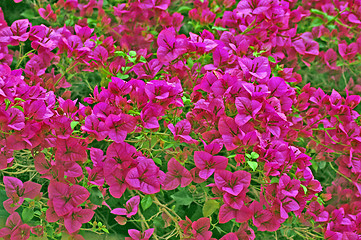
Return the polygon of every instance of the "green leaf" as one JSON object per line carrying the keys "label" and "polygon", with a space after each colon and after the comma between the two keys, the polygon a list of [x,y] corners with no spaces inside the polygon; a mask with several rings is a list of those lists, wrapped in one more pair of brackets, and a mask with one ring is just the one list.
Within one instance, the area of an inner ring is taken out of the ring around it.
{"label": "green leaf", "polygon": [[258,166],[258,163],[253,161],[247,161],[248,165],[250,166],[253,171],[255,171]]}
{"label": "green leaf", "polygon": [[14,101],[17,101],[26,102],[26,101],[20,98],[15,98]]}
{"label": "green leaf", "polygon": [[72,120],[71,125],[72,130],[80,123],[77,121],[73,121]]}
{"label": "green leaf", "polygon": [[326,162],[324,161],[322,161],[318,163],[319,168],[322,169],[326,167]]}
{"label": "green leaf", "polygon": [[319,171],[318,170],[318,166],[319,167],[317,162],[313,161],[315,160],[311,160],[309,161],[313,164],[311,165],[315,172]]}
{"label": "green leaf", "polygon": [[233,154],[227,157],[228,158],[233,158],[237,155],[235,154]]}
{"label": "green leaf", "polygon": [[96,205],[101,206],[104,200],[103,195],[99,189],[97,188],[91,188],[90,191],[90,195],[89,199],[92,203]]}
{"label": "green leaf", "polygon": [[123,79],[123,80],[128,78],[130,76],[127,74],[118,73],[117,76],[118,78]]}
{"label": "green leaf", "polygon": [[32,19],[36,17],[35,16],[33,9],[28,9],[26,10],[20,14],[22,16],[28,19]]}
{"label": "green leaf", "polygon": [[275,183],[279,183],[279,178],[275,177],[272,178],[270,183],[272,184]]}
{"label": "green leaf", "polygon": [[129,56],[134,57],[136,56],[136,52],[134,51],[129,51]]}
{"label": "green leaf", "polygon": [[268,56],[268,60],[273,63],[276,63],[276,61],[274,57],[272,56]]}
{"label": "green leaf", "polygon": [[153,158],[153,161],[158,165],[162,166],[162,160],[158,158]]}
{"label": "green leaf", "polygon": [[301,184],[300,186],[303,188],[305,194],[306,194],[308,190],[307,187]]}
{"label": "green leaf", "polygon": [[141,201],[141,205],[144,211],[149,208],[152,204],[153,203],[152,199],[150,195],[146,195]]}
{"label": "green leaf", "polygon": [[11,101],[9,99],[5,98],[4,101],[6,105],[6,110],[8,108],[11,103]]}
{"label": "green leaf", "polygon": [[214,213],[219,207],[219,203],[215,200],[211,200],[213,199],[206,201],[205,203],[202,210],[203,214],[204,217],[208,217]]}
{"label": "green leaf", "polygon": [[146,63],[147,61],[144,56],[141,56],[139,61],[143,63]]}
{"label": "green leaf", "polygon": [[18,109],[23,112],[24,112],[24,111],[23,107],[19,106],[15,106],[11,107],[14,108]]}
{"label": "green leaf", "polygon": [[324,24],[324,20],[323,19],[319,17],[315,17],[310,24],[310,27],[315,27],[320,26]]}
{"label": "green leaf", "polygon": [[180,13],[188,13],[192,8],[188,6],[182,6],[178,8],[177,12]]}
{"label": "green leaf", "polygon": [[127,55],[125,52],[121,51],[116,51],[114,52],[116,56],[126,57]]}
{"label": "green leaf", "polygon": [[244,155],[249,159],[253,158],[252,157],[251,155],[247,153],[247,154]]}
{"label": "green leaf", "polygon": [[34,215],[34,210],[30,208],[24,208],[22,214],[22,219],[24,222],[28,222],[31,221]]}
{"label": "green leaf", "polygon": [[187,190],[183,189],[182,190],[170,196],[176,201],[176,203],[179,205],[189,205],[193,202],[193,198],[189,195]]}
{"label": "green leaf", "polygon": [[221,27],[217,26],[212,26],[212,29],[220,31],[228,31],[228,29],[226,28]]}
{"label": "green leaf", "polygon": [[324,12],[317,9],[310,9],[310,12],[316,14],[325,16],[326,15],[328,14]]}
{"label": "green leaf", "polygon": [[251,158],[254,159],[258,159],[259,158],[259,154],[255,152],[252,152],[251,154]]}

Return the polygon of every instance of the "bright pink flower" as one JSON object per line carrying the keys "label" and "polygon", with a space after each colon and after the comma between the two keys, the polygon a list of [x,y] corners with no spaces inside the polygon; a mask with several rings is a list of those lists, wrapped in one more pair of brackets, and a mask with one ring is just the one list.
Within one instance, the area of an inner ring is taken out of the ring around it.
{"label": "bright pink flower", "polygon": [[145,230],[145,232],[143,233],[135,229],[129,229],[128,231],[128,235],[129,233],[130,237],[126,237],[125,240],[149,240],[152,235],[154,231],[154,228],[152,228]]}
{"label": "bright pink flower", "polygon": [[192,127],[190,123],[187,119],[185,119],[180,121],[174,126],[173,124],[169,124],[168,126],[169,130],[173,133],[174,137],[175,141],[176,140],[180,139],[181,141],[189,144],[193,144],[198,143],[198,142],[188,135],[191,133]]}
{"label": "bright pink flower", "polygon": [[76,207],[78,208],[74,208],[71,212],[64,216],[64,225],[68,232],[71,233],[77,232],[81,227],[83,223],[85,223],[89,222],[93,218],[94,212],[93,210],[89,209],[83,209],[80,207]]}
{"label": "bright pink flower", "polygon": [[237,110],[239,114],[235,117],[235,122],[236,122],[238,126],[242,126],[247,123],[250,119],[255,118],[257,113],[261,110],[263,104],[256,100],[250,100],[249,98],[243,97],[237,97],[235,103]]}
{"label": "bright pink flower", "polygon": [[109,130],[108,131],[109,137],[116,142],[119,143],[124,141],[127,135],[127,133],[133,132],[136,126],[136,119],[132,116],[127,114],[123,114],[117,115],[111,114],[106,118],[105,123],[106,127],[107,126]]}
{"label": "bright pink flower", "polygon": [[31,227],[27,224],[23,224],[19,226],[14,230],[13,231],[10,238],[12,240],[24,240],[29,238],[30,236]]}
{"label": "bright pink flower", "polygon": [[252,14],[256,15],[261,14],[267,11],[271,6],[271,1],[269,0],[258,0],[254,1],[250,0],[243,0],[239,2],[236,9],[237,15],[243,16],[246,15]]}
{"label": "bright pink flower", "polygon": [[288,175],[284,174],[286,175],[281,176],[279,180],[279,183],[278,188],[281,194],[282,198],[282,200],[284,196],[291,197],[296,197],[297,194],[300,187],[300,181],[296,179],[291,179]]}
{"label": "bright pink flower", "polygon": [[116,168],[110,173],[112,174],[107,174],[107,172],[105,172],[105,179],[107,183],[109,186],[109,191],[112,196],[116,198],[120,198],[123,194],[127,188],[128,186],[127,182],[125,180],[126,175],[126,171],[123,171],[118,168]]}
{"label": "bright pink flower", "polygon": [[129,218],[134,215],[138,212],[138,208],[140,201],[140,196],[137,195],[128,200],[124,206],[126,207],[124,208],[116,208],[111,211],[112,214],[119,215],[125,215]]}
{"label": "bright pink flower", "polygon": [[100,121],[99,120],[94,114],[90,114],[85,120],[85,124],[81,126],[81,129],[89,134],[91,134],[91,136],[94,136],[97,141],[101,141],[105,139],[105,138],[108,134],[108,131],[106,127],[104,122]]}
{"label": "bright pink flower", "polygon": [[246,77],[247,78],[254,77],[258,79],[264,79],[269,77],[271,72],[271,71],[268,59],[265,57],[257,57],[252,60],[246,57],[242,57],[244,58],[239,58],[238,62]]}
{"label": "bright pink flower", "polygon": [[215,173],[214,177],[216,186],[221,190],[233,195],[236,196],[241,193],[244,189],[247,189],[250,183],[251,179],[251,174],[245,171],[237,171],[232,173],[232,172],[225,170],[217,170]]}
{"label": "bright pink flower", "polygon": [[324,60],[326,64],[329,68],[333,70],[336,70],[340,67],[337,67],[337,56],[336,52],[332,49],[328,49],[325,53],[324,56]]}
{"label": "bright pink flower", "polygon": [[251,209],[253,213],[253,217],[252,217],[254,225],[258,228],[259,231],[275,231],[280,227],[280,223],[279,222],[272,214],[268,209],[263,209],[263,204],[256,201],[253,201],[250,206],[250,210]]}
{"label": "bright pink flower", "polygon": [[57,16],[51,8],[51,6],[49,3],[46,8],[47,9],[41,8],[40,7],[38,11],[40,16],[46,20],[50,19],[54,21],[56,21],[57,17]]}
{"label": "bright pink flower", "polygon": [[235,209],[230,206],[226,204],[224,204],[220,207],[219,214],[219,222],[221,223],[225,223],[235,218],[236,220],[236,222],[240,223],[248,221],[252,216],[252,210],[246,206],[244,205],[239,209]]}
{"label": "bright pink flower", "polygon": [[221,170],[226,168],[228,164],[228,160],[226,157],[222,156],[214,156],[209,153],[202,151],[195,151],[194,154],[194,158],[195,164],[198,169],[200,169],[199,176],[204,179],[208,178],[214,173],[216,169],[220,169]]}
{"label": "bright pink flower", "polygon": [[63,216],[69,213],[79,205],[83,203],[90,195],[87,189],[83,187],[78,185],[74,185],[70,186],[64,183],[53,181],[51,181],[48,188],[49,195],[49,199],[53,202],[55,213],[59,216]]}
{"label": "bright pink flower", "polygon": [[344,58],[346,60],[353,60],[353,59],[356,55],[358,52],[358,47],[356,43],[354,42],[348,45],[345,43],[340,43],[338,46],[339,52],[342,58]]}
{"label": "bright pink flower", "polygon": [[192,232],[195,239],[205,240],[209,240],[211,237],[213,232],[209,231],[210,225],[210,220],[211,219],[203,217],[205,218],[201,218],[196,221],[192,223]]}
{"label": "bright pink flower", "polygon": [[160,191],[160,180],[158,179],[159,169],[155,164],[153,160],[148,158],[140,157],[138,158],[139,162],[138,165],[134,168],[131,169],[128,173],[126,177],[126,181],[130,186],[140,190],[141,191],[147,194],[152,194],[156,193]]}
{"label": "bright pink flower", "polygon": [[160,62],[168,63],[174,60],[186,52],[187,52],[187,41],[184,39],[180,38],[176,38],[176,34],[174,28],[170,28],[163,30],[159,33],[157,41],[158,46],[157,55],[158,58]]}
{"label": "bright pink flower", "polygon": [[166,175],[165,179],[163,183],[163,189],[166,190],[171,190],[176,189],[180,184],[182,188],[188,185],[192,182],[192,177],[189,171],[179,163],[176,159],[172,158],[171,158],[168,163],[168,171]]}
{"label": "bright pink flower", "polygon": [[74,138],[69,138],[67,139],[58,139],[56,143],[57,149],[56,147],[55,158],[56,160],[68,162],[76,162],[74,161],[81,162],[85,162],[87,159],[86,146],[84,146],[84,142]]}
{"label": "bright pink flower", "polygon": [[29,198],[33,199],[41,195],[40,191],[42,186],[39,184],[32,182],[28,181],[24,183],[20,180],[14,177],[10,177],[6,176],[3,179],[3,180],[5,187],[6,194],[9,198],[8,200],[4,201],[3,205],[6,210],[10,213],[12,213],[23,204],[24,198]]}

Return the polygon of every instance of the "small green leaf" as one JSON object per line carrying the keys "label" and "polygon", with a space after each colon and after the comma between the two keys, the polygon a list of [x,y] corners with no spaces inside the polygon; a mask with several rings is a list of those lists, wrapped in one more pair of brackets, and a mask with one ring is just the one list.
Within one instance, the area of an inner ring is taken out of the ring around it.
{"label": "small green leaf", "polygon": [[20,98],[15,98],[14,101],[17,101],[26,102],[26,101]]}
{"label": "small green leaf", "polygon": [[215,200],[211,200],[213,199],[206,201],[204,205],[202,210],[203,214],[204,217],[208,217],[214,213],[219,207],[219,203]]}
{"label": "small green leaf", "polygon": [[182,6],[178,8],[177,12],[180,13],[188,13],[192,8],[188,6]]}
{"label": "small green leaf", "polygon": [[139,61],[143,63],[146,63],[147,61],[144,56],[141,56]]}
{"label": "small green leaf", "polygon": [[320,26],[324,24],[324,20],[323,19],[319,17],[315,17],[310,24],[310,27],[315,27]]}
{"label": "small green leaf", "polygon": [[6,105],[6,110],[8,108],[11,103],[11,101],[9,99],[5,98],[4,101]]}
{"label": "small green leaf", "polygon": [[309,161],[313,164],[311,165],[315,172],[319,171],[318,170],[318,166],[319,167],[317,162],[313,161],[315,160],[311,160]]}
{"label": "small green leaf", "polygon": [[106,228],[102,228],[102,232],[103,231],[107,233],[109,233],[109,232]]}
{"label": "small green leaf", "polygon": [[233,158],[237,155],[235,154],[233,154],[227,157],[228,158]]}
{"label": "small green leaf", "polygon": [[89,199],[91,202],[92,203],[96,205],[101,206],[104,200],[104,199],[103,195],[99,189],[95,187],[96,188],[91,188],[90,191],[90,195]]}
{"label": "small green leaf", "polygon": [[32,19],[35,18],[34,10],[32,9],[28,9],[26,10],[20,14],[22,16],[28,19]]}
{"label": "small green leaf", "polygon": [[144,211],[149,208],[152,204],[153,203],[152,199],[150,195],[146,195],[141,201],[141,205]]}
{"label": "small green leaf", "polygon": [[24,112],[24,111],[23,107],[19,106],[15,106],[11,107],[14,108],[18,109],[23,112]]}
{"label": "small green leaf", "polygon": [[322,161],[318,163],[319,168],[322,169],[326,167],[326,162],[324,161]]}
{"label": "small green leaf", "polygon": [[249,153],[245,154],[245,155],[248,159],[252,159],[252,158],[251,154],[247,154]]}
{"label": "small green leaf", "polygon": [[188,192],[184,189],[182,189],[182,190],[170,196],[176,201],[176,203],[179,205],[189,205],[193,202],[193,198],[190,196],[189,196]]}
{"label": "small green leaf", "polygon": [[24,222],[28,222],[31,221],[32,217],[33,219],[34,214],[34,210],[30,208],[24,208],[22,214],[22,219]]}
{"label": "small green leaf", "polygon": [[116,51],[114,52],[116,56],[126,57],[127,55],[125,52],[121,51]]}
{"label": "small green leaf", "polygon": [[212,26],[212,29],[219,31],[228,31],[228,29],[226,28],[221,27],[217,26]]}
{"label": "small green leaf", "polygon": [[258,159],[259,158],[259,154],[255,152],[252,152],[251,154],[251,158],[254,159]]}
{"label": "small green leaf", "polygon": [[77,121],[72,121],[71,124],[71,128],[73,129],[80,123]]}
{"label": "small green leaf", "polygon": [[126,79],[130,76],[127,74],[118,73],[117,76],[118,78],[122,79]]}
{"label": "small green leaf", "polygon": [[275,183],[279,183],[279,178],[275,177],[272,178],[270,183],[272,184]]}
{"label": "small green leaf", "polygon": [[162,160],[158,158],[153,158],[153,161],[158,165],[162,166]]}
{"label": "small green leaf", "polygon": [[273,63],[276,63],[276,61],[274,57],[272,56],[268,56],[268,60]]}
{"label": "small green leaf", "polygon": [[248,165],[250,166],[253,171],[255,171],[258,166],[258,163],[253,161],[247,161]]}
{"label": "small green leaf", "polygon": [[129,56],[134,57],[136,56],[136,52],[134,51],[129,51]]}

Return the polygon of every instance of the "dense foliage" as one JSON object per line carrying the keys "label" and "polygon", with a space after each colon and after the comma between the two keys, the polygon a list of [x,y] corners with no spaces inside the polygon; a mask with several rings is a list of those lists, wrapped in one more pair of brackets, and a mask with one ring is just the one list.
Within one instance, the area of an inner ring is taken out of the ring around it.
{"label": "dense foliage", "polygon": [[361,71],[361,0],[240,0],[69,0],[3,0],[0,4],[0,152],[1,195],[0,219],[5,219],[0,230],[0,238],[13,240],[34,238],[60,239],[66,235],[71,239],[102,239],[103,235],[113,236],[117,239],[194,239],[198,240],[277,239],[361,239],[361,119],[360,115]]}

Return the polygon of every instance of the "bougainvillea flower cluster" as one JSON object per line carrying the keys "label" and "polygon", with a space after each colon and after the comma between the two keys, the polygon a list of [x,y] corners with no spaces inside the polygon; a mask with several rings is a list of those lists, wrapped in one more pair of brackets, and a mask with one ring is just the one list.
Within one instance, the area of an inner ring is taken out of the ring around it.
{"label": "bougainvillea flower cluster", "polygon": [[25,6],[26,10],[11,22],[7,19],[8,11],[0,8],[0,167],[3,204],[1,208],[0,237],[6,239],[28,239],[32,236],[56,239],[69,235],[71,239],[96,239],[95,234],[109,234],[121,239],[182,239],[225,240],[248,239],[361,239],[361,120],[359,104],[361,100],[361,1],[231,0],[132,0],[128,1],[110,0],[64,0],[54,1],[6,0],[12,6]]}

